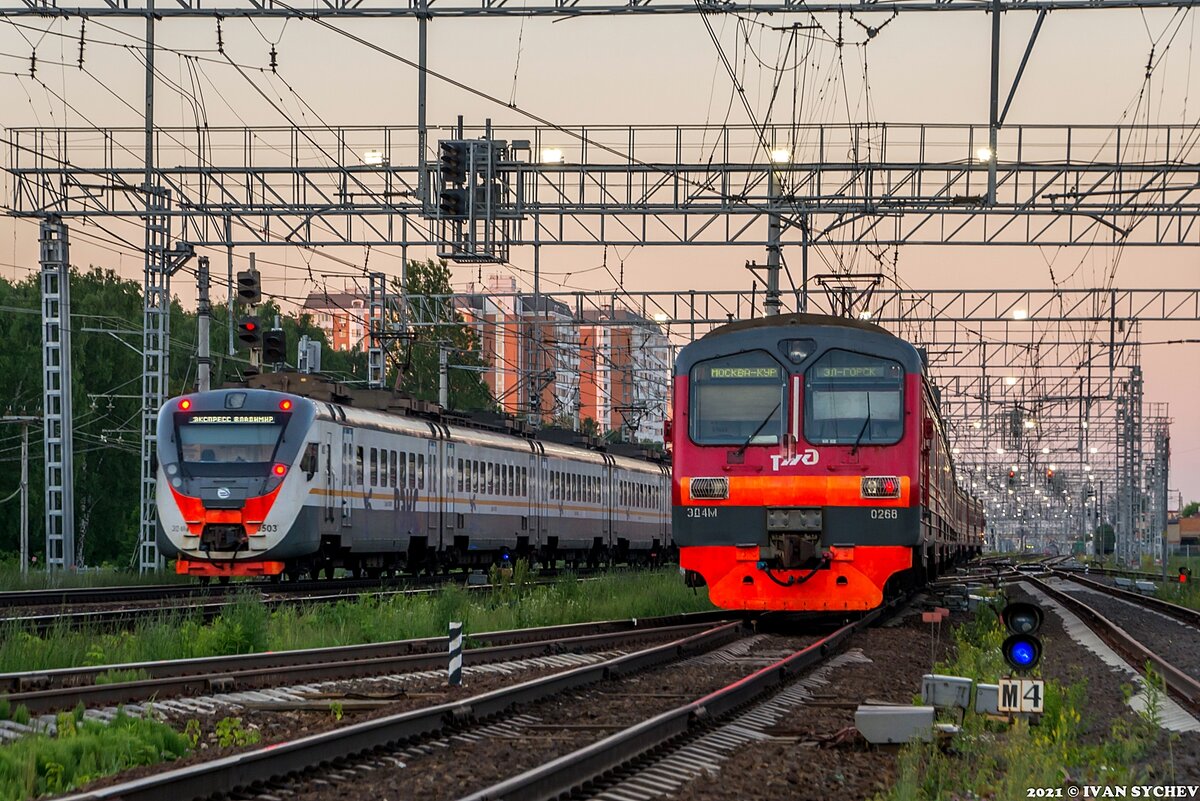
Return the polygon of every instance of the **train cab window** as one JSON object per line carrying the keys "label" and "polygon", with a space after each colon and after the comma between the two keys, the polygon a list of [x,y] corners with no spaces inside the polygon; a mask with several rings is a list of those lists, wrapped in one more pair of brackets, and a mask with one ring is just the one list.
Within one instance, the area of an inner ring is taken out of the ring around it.
{"label": "train cab window", "polygon": [[390,451],[389,480],[389,486],[394,489],[398,487],[398,455],[396,451]]}
{"label": "train cab window", "polygon": [[903,432],[903,370],[900,364],[892,360],[841,350],[830,350],[820,357],[805,374],[804,435],[809,442],[816,444],[894,444],[901,439]]}
{"label": "train cab window", "polygon": [[265,475],[273,459],[287,420],[288,415],[215,415],[178,413],[176,417],[176,428],[181,460],[191,469],[205,475],[211,475],[221,470],[220,465],[241,464],[257,464]]}
{"label": "train cab window", "polygon": [[306,445],[305,452],[300,464],[300,469],[311,477],[314,474],[319,470],[319,443],[311,442]]}
{"label": "train cab window", "polygon": [[418,485],[420,489],[425,489],[425,463],[424,454],[417,454],[417,469]]}
{"label": "train cab window", "polygon": [[690,437],[696,443],[702,445],[761,445],[778,444],[783,435],[785,379],[786,374],[782,366],[766,351],[751,351],[697,363],[691,371]]}

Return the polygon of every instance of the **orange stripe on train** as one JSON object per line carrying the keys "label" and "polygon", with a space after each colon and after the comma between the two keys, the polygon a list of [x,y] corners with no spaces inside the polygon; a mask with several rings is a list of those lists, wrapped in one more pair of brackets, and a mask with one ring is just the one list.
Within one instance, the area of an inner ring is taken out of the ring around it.
{"label": "orange stripe on train", "polygon": [[722,500],[692,499],[690,489],[691,478],[683,478],[685,503],[689,505],[742,506],[861,506],[865,505],[906,507],[910,505],[910,477],[900,476],[900,498],[863,498],[861,492],[861,476],[831,476],[729,476],[729,498]]}

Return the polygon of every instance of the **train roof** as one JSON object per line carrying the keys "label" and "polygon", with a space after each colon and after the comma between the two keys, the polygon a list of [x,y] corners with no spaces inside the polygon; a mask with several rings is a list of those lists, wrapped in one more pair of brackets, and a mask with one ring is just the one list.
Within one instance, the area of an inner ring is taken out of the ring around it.
{"label": "train roof", "polygon": [[893,333],[875,324],[850,318],[827,315],[802,313],[788,313],[731,322],[715,328],[700,338],[706,339],[743,331],[763,328],[801,326],[832,326],[850,328],[870,332],[895,338]]}
{"label": "train roof", "polygon": [[[912,344],[876,324],[847,318],[816,314],[792,313],[732,322],[719,327],[689,344],[680,351],[675,362],[675,375],[687,375],[697,362],[754,350],[764,350],[771,353],[791,372],[801,372],[813,359],[830,350],[841,349],[892,359],[900,362],[907,373],[926,373],[923,355]],[[817,340],[817,348],[803,365],[786,364],[778,350],[778,343],[791,338],[809,338]]]}

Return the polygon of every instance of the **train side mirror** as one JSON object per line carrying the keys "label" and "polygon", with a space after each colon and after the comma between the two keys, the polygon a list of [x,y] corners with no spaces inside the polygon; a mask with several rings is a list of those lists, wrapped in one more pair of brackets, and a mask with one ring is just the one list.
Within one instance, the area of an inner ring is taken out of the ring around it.
{"label": "train side mirror", "polygon": [[300,469],[305,472],[308,480],[311,481],[318,469],[318,443],[308,443],[300,464]]}
{"label": "train side mirror", "polygon": [[669,444],[673,438],[673,419],[666,419],[664,422],[664,443]]}

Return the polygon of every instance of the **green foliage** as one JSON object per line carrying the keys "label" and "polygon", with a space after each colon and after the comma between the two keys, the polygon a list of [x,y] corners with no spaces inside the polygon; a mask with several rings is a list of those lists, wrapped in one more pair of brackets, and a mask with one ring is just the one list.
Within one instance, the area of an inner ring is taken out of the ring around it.
{"label": "green foliage", "polygon": [[97,685],[102,685],[138,681],[144,680],[150,678],[149,673],[143,669],[131,669],[123,670],[116,669],[105,671],[97,675],[94,683]]}
{"label": "green foliage", "polygon": [[187,752],[187,739],[164,724],[155,720],[134,718],[121,712],[108,724],[83,719],[71,713],[63,713],[58,716],[58,732],[55,736],[31,735],[0,747],[0,801],[22,801],[42,795],[66,792],[96,779],[134,766],[151,764],[180,757]]}
{"label": "green foliage", "polygon": [[[1082,681],[1066,687],[1047,680],[1044,713],[1036,726],[1021,718],[1011,725],[968,714],[950,752],[935,744],[910,744],[900,752],[897,783],[881,798],[887,801],[953,801],[964,798],[1023,799],[1029,787],[1062,787],[1069,781],[1084,784],[1128,785],[1150,780],[1145,760],[1158,746],[1162,736],[1156,724],[1156,706],[1162,697],[1150,689],[1148,709],[1131,721],[1117,720],[1107,736],[1099,745],[1083,741],[1083,716],[1087,708],[1087,687]],[[1006,673],[999,651],[1005,633],[994,612],[989,608],[955,631],[955,657],[935,670],[939,673],[970,677],[979,682],[992,682]]]}
{"label": "green foliage", "polygon": [[1200,502],[1197,501],[1193,501],[1186,504],[1181,511],[1181,517],[1193,517],[1200,513]]}
{"label": "green foliage", "polygon": [[197,719],[189,719],[185,725],[184,735],[191,749],[195,749],[199,742],[202,732],[201,725]]}
{"label": "green foliage", "polygon": [[12,713],[12,718],[13,722],[23,725],[28,725],[31,719],[30,713],[28,709],[24,704],[19,704]]}
{"label": "green foliage", "polygon": [[261,738],[260,732],[255,729],[244,729],[241,717],[226,717],[217,722],[215,729],[218,745],[222,747],[228,747],[232,746],[243,747],[258,743]]}
{"label": "green foliage", "polygon": [[77,666],[88,662],[90,654],[103,653],[112,664],[270,650],[286,650],[445,635],[449,621],[463,621],[467,633],[618,618],[644,617],[710,609],[706,595],[686,589],[676,570],[610,574],[583,584],[566,575],[549,584],[532,584],[522,565],[515,566],[511,577],[499,578],[494,589],[478,593],[454,585],[435,593],[381,597],[367,596],[319,605],[294,604],[269,611],[251,596],[239,599],[208,625],[196,617],[170,615],[142,620],[132,629],[117,633],[60,627],[38,634],[11,626],[0,632],[0,672]]}
{"label": "green foliage", "polygon": [[330,703],[330,712],[334,719],[339,722],[344,718],[344,708],[342,703],[338,701],[334,701]]}
{"label": "green foliage", "polygon": [[495,410],[496,403],[480,372],[456,368],[453,366],[482,367],[480,342],[474,331],[448,303],[431,297],[451,294],[450,271],[445,261],[408,261],[402,289],[399,279],[392,280],[392,291],[407,296],[414,313],[425,319],[444,321],[444,324],[414,328],[404,356],[402,390],[420,399],[437,402],[439,392],[439,346],[446,345],[453,349],[448,356],[449,408],[462,411]]}

